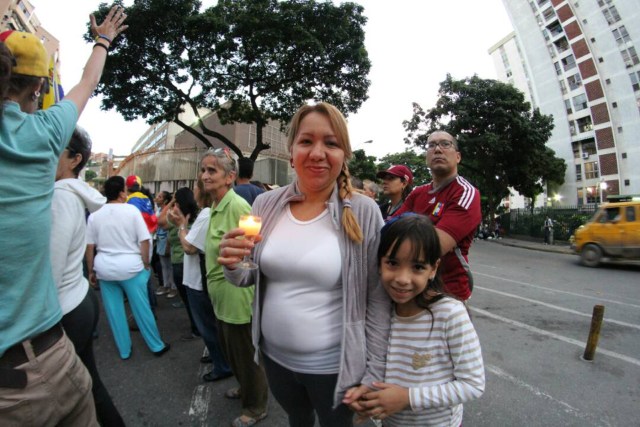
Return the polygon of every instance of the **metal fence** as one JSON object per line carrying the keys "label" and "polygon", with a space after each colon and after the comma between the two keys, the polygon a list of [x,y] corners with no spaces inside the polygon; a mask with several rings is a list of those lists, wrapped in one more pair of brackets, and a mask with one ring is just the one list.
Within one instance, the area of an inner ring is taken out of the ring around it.
{"label": "metal fence", "polygon": [[554,240],[568,241],[576,229],[587,222],[593,216],[599,205],[587,205],[553,208],[543,207],[532,210],[528,209],[514,209],[500,216],[500,223],[501,227],[507,235],[522,235],[537,238],[543,238],[544,234],[544,221],[548,215],[554,222]]}
{"label": "metal fence", "polygon": [[[144,186],[148,188],[154,193],[162,190],[173,191],[183,186],[192,188],[198,173],[200,160],[207,150],[206,148],[188,148],[182,149],[153,150],[145,152],[132,154],[122,161],[115,174],[123,176],[137,175],[142,179]],[[279,158],[263,157],[256,161],[254,167],[254,179],[269,184],[285,185],[291,181],[290,172],[287,161]]]}
{"label": "metal fence", "polygon": [[206,151],[206,149],[198,148],[191,148],[187,149],[174,149],[158,151],[150,151],[142,153],[137,153],[129,157],[123,161],[117,171],[117,174],[124,176],[135,174],[139,176],[145,184],[179,181],[192,181],[196,178],[199,166],[199,161]]}

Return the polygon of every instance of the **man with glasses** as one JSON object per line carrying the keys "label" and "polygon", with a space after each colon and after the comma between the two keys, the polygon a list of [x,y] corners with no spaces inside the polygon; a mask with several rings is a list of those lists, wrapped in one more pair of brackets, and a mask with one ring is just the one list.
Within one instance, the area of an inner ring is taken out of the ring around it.
{"label": "man with glasses", "polygon": [[446,131],[435,131],[427,138],[427,147],[426,162],[431,171],[432,182],[415,188],[405,200],[402,206],[393,216],[398,216],[405,212],[413,212],[429,216],[435,226],[440,241],[442,256],[442,277],[445,283],[445,290],[464,301],[471,296],[473,282],[468,262],[468,253],[475,231],[481,220],[480,195],[479,191],[457,173],[461,157],[456,139]]}

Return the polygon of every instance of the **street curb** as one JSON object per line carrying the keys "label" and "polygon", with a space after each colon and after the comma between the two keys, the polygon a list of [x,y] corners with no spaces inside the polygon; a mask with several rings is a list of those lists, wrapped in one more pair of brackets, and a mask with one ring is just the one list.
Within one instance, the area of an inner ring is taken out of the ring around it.
{"label": "street curb", "polygon": [[516,247],[544,252],[553,253],[565,254],[570,255],[574,255],[574,252],[568,247],[549,245],[542,245],[534,243],[523,241],[522,242],[509,240],[505,241],[504,239],[492,239],[491,242],[497,243],[505,246]]}

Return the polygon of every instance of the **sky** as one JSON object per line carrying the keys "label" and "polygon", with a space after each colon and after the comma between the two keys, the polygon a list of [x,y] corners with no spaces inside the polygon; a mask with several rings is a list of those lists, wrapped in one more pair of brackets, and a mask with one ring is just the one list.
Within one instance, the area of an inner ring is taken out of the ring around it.
{"label": "sky", "polygon": [[[501,0],[397,0],[393,2],[377,0],[355,0],[365,8],[364,13],[367,18],[365,43],[371,62],[369,98],[356,113],[348,117],[352,149],[364,149],[368,155],[379,157],[401,151],[408,147],[403,141],[406,134],[401,122],[412,117],[412,103],[417,102],[426,110],[435,104],[440,83],[449,72],[457,80],[477,74],[482,78],[496,78],[495,68],[487,50],[513,30]],[[83,40],[90,13],[98,8],[100,0],[30,0],[43,27],[60,41],[61,80],[63,86],[67,91],[78,82],[92,46]],[[142,119],[127,123],[116,110],[106,112],[101,110],[99,97],[93,97],[78,122],[92,136],[94,152],[107,152],[112,148],[115,155],[127,155],[138,138],[144,133],[148,126]],[[213,0],[205,0],[204,4],[212,4]]]}

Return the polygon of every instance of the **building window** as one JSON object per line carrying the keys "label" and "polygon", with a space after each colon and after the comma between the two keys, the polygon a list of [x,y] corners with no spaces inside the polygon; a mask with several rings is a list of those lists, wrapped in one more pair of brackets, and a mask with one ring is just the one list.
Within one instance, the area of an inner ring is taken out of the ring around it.
{"label": "building window", "polygon": [[569,44],[566,37],[563,36],[563,37],[554,42],[554,44],[558,53],[561,53],[569,49]]}
{"label": "building window", "polygon": [[[571,101],[567,99],[565,99],[565,106],[567,114],[572,114],[573,111],[572,110]],[[640,108],[640,105],[639,106]]]}
{"label": "building window", "polygon": [[601,7],[605,5],[606,4],[611,4],[612,0],[598,0],[598,5]]}
{"label": "building window", "polygon": [[559,63],[558,62],[554,62],[554,66],[556,70],[557,75],[561,75],[562,74],[562,70]]}
{"label": "building window", "polygon": [[574,90],[582,86],[582,83],[581,78],[579,73],[576,74],[571,76],[567,78],[570,90]]}
{"label": "building window", "polygon": [[607,8],[603,9],[603,14],[609,25],[615,24],[617,22],[621,20],[620,16],[615,6],[612,6]]}
{"label": "building window", "polygon": [[582,179],[581,165],[579,164],[577,164],[575,170],[576,168],[576,181],[581,181]]}
{"label": "building window", "polygon": [[622,56],[626,67],[629,68],[640,63],[637,53],[634,47],[630,47],[627,49],[625,49],[621,51]]}
{"label": "building window", "polygon": [[614,29],[612,32],[617,43],[619,45],[623,44],[627,42],[631,41],[631,39],[624,25],[623,25],[618,28]]}
{"label": "building window", "polygon": [[[577,120],[577,122],[578,128],[580,133],[591,131],[593,129],[591,117],[590,116],[586,116]],[[594,148],[595,150],[595,145]]]}
{"label": "building window", "polygon": [[630,77],[633,89],[636,91],[640,90],[640,71],[637,71],[632,73],[628,76]]}
{"label": "building window", "polygon": [[596,161],[592,162],[587,162],[584,164],[585,174],[585,179],[594,179],[599,177],[598,163],[599,162]]}
{"label": "building window", "polygon": [[617,132],[619,133],[623,133],[623,128],[624,127],[620,126],[618,127],[617,128]]}
{"label": "building window", "polygon": [[564,30],[563,30],[562,26],[559,22],[555,21],[554,23],[550,24],[547,28],[551,34],[552,37],[562,34]]}
{"label": "building window", "polygon": [[588,108],[588,104],[586,94],[580,94],[580,95],[573,97],[573,105],[575,109],[575,111],[579,111]]}
{"label": "building window", "polygon": [[626,179],[624,181],[624,185],[627,186],[631,185],[630,184],[630,180]]}
{"label": "building window", "polygon": [[563,80],[559,80],[560,85],[561,89],[563,95],[567,94],[567,88],[565,82]]}
{"label": "building window", "polygon": [[556,16],[554,9],[551,7],[544,10],[543,15],[545,21],[549,21],[555,18]]}
{"label": "building window", "polygon": [[543,6],[544,4],[548,3],[549,0],[537,0],[537,2],[539,6]]}
{"label": "building window", "polygon": [[563,69],[566,71],[576,67],[576,63],[574,58],[572,54],[570,54],[570,55],[562,59],[561,61],[563,65]]}
{"label": "building window", "polygon": [[588,156],[595,155],[596,155],[596,147],[595,140],[594,138],[590,138],[581,142],[581,149],[583,154],[583,158],[586,159],[590,157]]}

